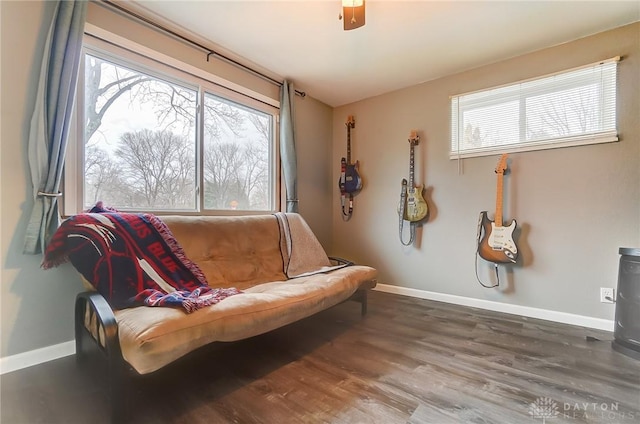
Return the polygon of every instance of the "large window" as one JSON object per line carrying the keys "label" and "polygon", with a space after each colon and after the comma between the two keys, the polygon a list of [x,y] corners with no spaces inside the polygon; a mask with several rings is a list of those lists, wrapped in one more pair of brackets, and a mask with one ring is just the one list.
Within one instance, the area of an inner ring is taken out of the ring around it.
{"label": "large window", "polygon": [[616,141],[616,70],[618,58],[540,78],[478,92],[451,97],[451,139],[450,158],[487,155],[499,152],[532,150]]}
{"label": "large window", "polygon": [[75,213],[90,207],[100,200],[109,206],[122,210],[186,213],[218,213],[222,211],[267,212],[276,210],[278,165],[276,152],[275,127],[277,110],[271,106],[215,85],[203,79],[161,64],[142,56],[110,46],[98,48],[87,43],[83,56],[78,95],[78,134],[67,156],[65,179],[65,214]]}

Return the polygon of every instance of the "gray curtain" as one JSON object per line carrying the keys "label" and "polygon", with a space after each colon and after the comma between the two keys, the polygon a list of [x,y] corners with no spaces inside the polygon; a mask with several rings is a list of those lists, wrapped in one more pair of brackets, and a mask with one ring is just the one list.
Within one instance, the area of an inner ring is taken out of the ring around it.
{"label": "gray curtain", "polygon": [[280,152],[286,191],[286,212],[298,212],[297,181],[297,166],[295,142],[294,122],[294,101],[295,91],[292,84],[285,80],[281,88],[280,105]]}
{"label": "gray curtain", "polygon": [[36,254],[44,251],[46,241],[59,226],[60,218],[58,206],[59,189],[63,168],[73,106],[75,98],[87,5],[87,1],[62,1],[57,4],[53,19],[45,46],[35,106],[31,122],[28,144],[28,157],[32,183],[34,203],[25,238],[24,253]]}

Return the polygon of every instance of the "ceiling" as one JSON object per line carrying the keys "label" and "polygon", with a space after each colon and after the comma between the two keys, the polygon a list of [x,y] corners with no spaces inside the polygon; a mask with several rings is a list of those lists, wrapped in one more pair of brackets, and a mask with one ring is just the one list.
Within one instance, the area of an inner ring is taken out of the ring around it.
{"label": "ceiling", "polygon": [[341,10],[340,0],[296,1],[218,1],[137,1],[129,3],[146,15],[160,17],[182,32],[194,34],[208,45],[230,52],[242,62],[278,79],[286,78],[294,81],[296,88],[329,105],[335,107],[558,44],[640,20],[640,1],[430,1],[366,0],[366,26],[350,31],[344,31],[338,17]]}

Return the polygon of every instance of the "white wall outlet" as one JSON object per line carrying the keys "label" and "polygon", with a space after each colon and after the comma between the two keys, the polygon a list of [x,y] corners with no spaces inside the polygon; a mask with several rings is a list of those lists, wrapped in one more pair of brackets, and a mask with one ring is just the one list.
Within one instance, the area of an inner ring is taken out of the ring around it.
{"label": "white wall outlet", "polygon": [[603,303],[614,303],[615,301],[615,296],[614,289],[612,288],[600,288],[600,302]]}

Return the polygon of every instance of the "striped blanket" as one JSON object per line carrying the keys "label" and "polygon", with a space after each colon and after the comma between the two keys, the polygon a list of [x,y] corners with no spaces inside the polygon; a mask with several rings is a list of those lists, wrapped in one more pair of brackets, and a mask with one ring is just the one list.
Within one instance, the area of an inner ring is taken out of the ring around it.
{"label": "striped blanket", "polygon": [[227,297],[241,292],[234,288],[211,288],[197,265],[188,259],[166,225],[152,214],[121,213],[93,208],[101,213],[84,213],[76,215],[63,222],[52,238],[46,250],[42,267],[48,269],[69,261],[107,300],[114,309],[143,305],[180,307],[189,312],[217,303]]}

